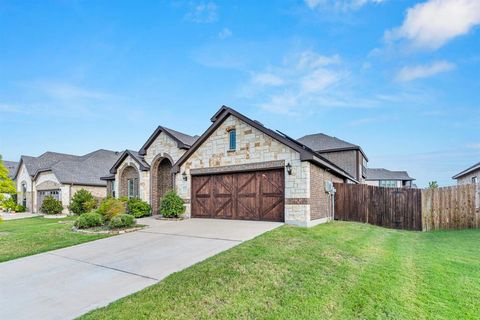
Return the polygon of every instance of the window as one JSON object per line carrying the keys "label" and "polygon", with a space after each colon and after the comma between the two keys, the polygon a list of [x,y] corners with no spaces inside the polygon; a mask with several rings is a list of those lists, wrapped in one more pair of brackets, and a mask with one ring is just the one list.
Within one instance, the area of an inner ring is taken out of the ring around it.
{"label": "window", "polygon": [[128,194],[128,198],[137,198],[139,197],[138,190],[138,178],[132,178],[134,179],[129,179],[127,180]]}
{"label": "window", "polygon": [[478,180],[476,176],[474,176],[473,178],[472,176],[471,182],[472,180],[472,184],[477,184],[478,182]]}
{"label": "window", "polygon": [[233,129],[229,131],[229,150],[236,150],[236,131],[237,130]]}
{"label": "window", "polygon": [[115,186],[116,188],[115,184],[115,180],[112,180],[111,183],[111,196],[115,198]]}
{"label": "window", "polygon": [[382,187],[397,187],[397,182],[394,180],[380,180],[379,186]]}

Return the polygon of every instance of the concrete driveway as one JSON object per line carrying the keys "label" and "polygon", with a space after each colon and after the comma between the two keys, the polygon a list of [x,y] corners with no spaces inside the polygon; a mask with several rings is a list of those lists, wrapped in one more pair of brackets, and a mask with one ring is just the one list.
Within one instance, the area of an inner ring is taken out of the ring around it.
{"label": "concrete driveway", "polygon": [[0,263],[0,319],[71,319],[156,283],[170,274],[183,269],[281,225],[282,223],[201,219],[192,219],[181,221],[160,221],[149,217],[138,222],[150,226],[143,230],[36,255]]}

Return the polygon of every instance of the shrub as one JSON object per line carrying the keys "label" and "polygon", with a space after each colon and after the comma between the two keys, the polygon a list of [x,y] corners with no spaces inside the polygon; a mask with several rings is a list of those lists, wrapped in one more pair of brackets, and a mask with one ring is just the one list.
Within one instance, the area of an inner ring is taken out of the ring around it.
{"label": "shrub", "polygon": [[7,199],[6,199],[2,202],[2,206],[7,210],[5,211],[16,211],[17,205],[14,200],[13,198],[9,198]]}
{"label": "shrub", "polygon": [[26,211],[26,207],[22,205],[16,205],[16,207],[15,211],[19,213],[24,212]]}
{"label": "shrub", "polygon": [[134,217],[133,215],[125,214],[121,214],[112,218],[108,226],[112,229],[126,228],[134,226],[136,222]]}
{"label": "shrub", "polygon": [[126,203],[118,199],[109,197],[109,198],[104,199],[101,203],[97,211],[99,213],[103,216],[105,220],[110,220],[114,217],[121,214],[125,214],[126,212]]}
{"label": "shrub", "polygon": [[52,196],[49,196],[45,197],[41,206],[40,209],[41,212],[47,214],[58,214],[62,212],[63,208],[61,201],[57,200]]}
{"label": "shrub", "polygon": [[69,208],[70,211],[76,214],[80,214],[92,211],[94,209],[97,207],[97,201],[90,192],[84,189],[81,189],[75,193],[72,198]]}
{"label": "shrub", "polygon": [[168,191],[161,200],[159,212],[163,217],[171,218],[169,217],[177,217],[185,212],[184,200],[180,198],[175,191]]}
{"label": "shrub", "polygon": [[127,201],[127,213],[132,215],[136,218],[141,218],[141,217],[150,215],[151,211],[151,207],[148,203],[137,198],[133,198]]}
{"label": "shrub", "polygon": [[87,212],[89,213],[84,213],[79,216],[76,220],[74,224],[77,228],[82,229],[97,227],[101,226],[104,222],[103,217],[102,215],[96,212]]}

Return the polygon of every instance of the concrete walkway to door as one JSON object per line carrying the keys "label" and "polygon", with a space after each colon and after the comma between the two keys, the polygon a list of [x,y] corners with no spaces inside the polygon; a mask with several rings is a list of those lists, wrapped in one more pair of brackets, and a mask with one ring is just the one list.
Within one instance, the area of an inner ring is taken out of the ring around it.
{"label": "concrete walkway to door", "polygon": [[71,319],[156,283],[170,274],[183,269],[281,225],[281,223],[248,221],[193,219],[175,222],[147,218],[140,219],[139,223],[149,225],[144,230],[95,241],[71,247],[0,263],[0,319]]}

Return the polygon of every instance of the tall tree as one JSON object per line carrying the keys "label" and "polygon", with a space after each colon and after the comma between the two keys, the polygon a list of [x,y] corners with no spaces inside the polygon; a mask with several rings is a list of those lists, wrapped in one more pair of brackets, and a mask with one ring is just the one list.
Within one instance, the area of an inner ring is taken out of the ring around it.
{"label": "tall tree", "polygon": [[16,188],[14,183],[12,179],[10,179],[8,175],[9,173],[8,169],[5,166],[2,159],[2,157],[0,154],[0,194],[12,194],[16,193]]}

